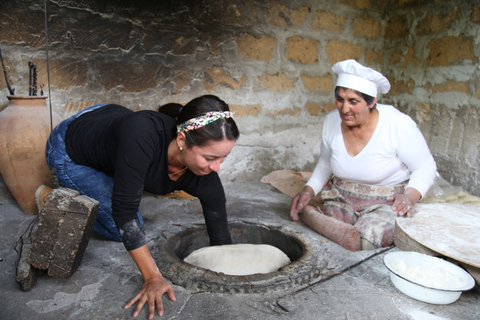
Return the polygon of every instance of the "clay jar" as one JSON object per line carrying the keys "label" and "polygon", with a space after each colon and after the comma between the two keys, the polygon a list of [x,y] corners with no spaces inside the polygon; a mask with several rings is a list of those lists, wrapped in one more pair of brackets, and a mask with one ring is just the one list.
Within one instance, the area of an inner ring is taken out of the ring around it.
{"label": "clay jar", "polygon": [[[50,172],[46,162],[45,153],[45,146],[51,130],[50,111],[47,105],[45,96],[8,96],[9,104],[0,114],[0,172],[8,188],[24,213],[29,214],[37,214],[38,210],[35,199],[35,190],[42,184],[49,184]],[[58,114],[52,112],[53,128],[62,120]]]}

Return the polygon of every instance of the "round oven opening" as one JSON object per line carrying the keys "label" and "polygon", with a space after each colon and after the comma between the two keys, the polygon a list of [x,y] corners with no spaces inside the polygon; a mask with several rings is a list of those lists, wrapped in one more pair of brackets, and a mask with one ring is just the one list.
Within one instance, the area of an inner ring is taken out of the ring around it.
{"label": "round oven opening", "polygon": [[[231,225],[230,230],[232,237],[233,243],[266,244],[274,246],[283,251],[289,258],[291,262],[296,261],[302,257],[306,250],[306,246],[302,241],[291,235],[285,233],[279,230],[267,228],[262,226],[252,225],[247,227],[243,225]],[[182,260],[194,251],[200,248],[209,246],[209,240],[205,229],[196,228],[198,229],[188,229],[180,233],[174,238],[168,241],[176,257]]]}
{"label": "round oven opening", "polygon": [[243,223],[230,223],[229,226],[234,244],[244,243],[255,244],[268,244],[276,247],[284,252],[290,259],[291,263],[275,272],[264,274],[255,274],[244,276],[238,276],[228,275],[197,267],[183,261],[190,253],[200,248],[209,246],[209,239],[205,226],[188,227],[179,232],[172,235],[166,239],[157,239],[154,257],[163,275],[173,283],[194,290],[203,290],[212,292],[243,293],[273,292],[279,290],[287,290],[293,287],[305,284],[319,276],[325,268],[327,263],[319,250],[312,250],[312,246],[306,241],[298,236],[275,227],[269,227],[262,225]]}

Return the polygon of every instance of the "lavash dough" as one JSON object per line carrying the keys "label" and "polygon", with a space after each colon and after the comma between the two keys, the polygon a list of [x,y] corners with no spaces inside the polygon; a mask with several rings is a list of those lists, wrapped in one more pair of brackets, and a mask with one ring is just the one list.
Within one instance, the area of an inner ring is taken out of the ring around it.
{"label": "lavash dough", "polygon": [[284,252],[274,246],[263,244],[233,244],[228,245],[205,247],[194,251],[184,259],[184,261],[195,266],[230,275],[248,275],[261,273],[261,274],[273,272],[284,266],[289,264],[290,260]]}

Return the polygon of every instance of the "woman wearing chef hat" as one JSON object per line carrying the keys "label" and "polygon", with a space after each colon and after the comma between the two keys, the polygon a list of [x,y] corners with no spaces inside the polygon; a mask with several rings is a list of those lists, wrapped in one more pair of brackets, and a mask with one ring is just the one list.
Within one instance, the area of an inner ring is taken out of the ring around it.
{"label": "woman wearing chef hat", "polygon": [[393,244],[395,216],[411,216],[416,203],[428,190],[432,184],[436,173],[436,165],[423,136],[413,120],[390,105],[377,104],[377,93],[387,93],[390,88],[389,80],[380,73],[353,60],[337,62],[331,69],[338,77],[335,91],[336,109],[325,117],[323,128],[321,154],[317,165],[302,191],[293,198],[291,206],[291,215],[294,220],[298,220],[298,213],[306,208],[311,198],[321,191],[323,203],[322,211],[325,215],[355,227],[361,240],[356,250],[389,246]]}

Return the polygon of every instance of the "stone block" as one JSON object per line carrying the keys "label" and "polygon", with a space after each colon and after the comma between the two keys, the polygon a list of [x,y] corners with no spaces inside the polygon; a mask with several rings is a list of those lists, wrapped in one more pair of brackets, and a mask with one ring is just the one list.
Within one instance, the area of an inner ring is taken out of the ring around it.
{"label": "stone block", "polygon": [[221,11],[224,16],[222,20],[226,25],[237,26],[250,26],[256,17],[256,0],[242,0],[239,4],[227,2],[223,3],[223,7]]}
{"label": "stone block", "polygon": [[287,38],[286,45],[286,51],[287,57],[289,61],[294,61],[299,62],[305,64],[313,64],[318,62],[318,40],[310,39],[298,36]]}
{"label": "stone block", "polygon": [[325,92],[328,92],[333,89],[333,81],[332,76],[331,74],[327,74],[322,77],[311,77],[307,75],[303,74],[302,73],[301,78],[305,87],[308,91],[317,90],[321,90]]}
{"label": "stone block", "polygon": [[368,18],[368,16],[364,15],[365,16],[354,19],[354,27],[353,34],[356,35],[363,36],[369,38],[377,38],[379,37],[382,30],[382,28],[379,21]]}
{"label": "stone block", "polygon": [[191,55],[195,54],[196,29],[187,24],[177,24],[174,26],[162,28],[155,26],[145,30],[146,31],[142,38],[142,45],[147,54],[160,54],[165,55],[169,53],[176,55]]}
{"label": "stone block", "polygon": [[309,7],[289,8],[281,4],[277,1],[269,1],[269,9],[266,13],[266,16],[269,23],[274,26],[289,28],[302,26],[305,21],[306,21],[309,10]]}
{"label": "stone block", "polygon": [[324,115],[331,111],[336,109],[336,107],[334,103],[322,104],[321,105],[311,101],[308,101],[305,105],[305,109],[307,109],[310,115],[315,116]]}
{"label": "stone block", "polygon": [[372,7],[371,0],[340,0],[339,2],[342,4],[348,5],[355,8],[364,9],[371,9]]}
{"label": "stone block", "polygon": [[344,31],[344,25],[346,18],[343,16],[339,16],[327,11],[316,9],[315,12],[315,16],[312,25],[313,29],[321,29],[326,30],[332,32],[340,33]]}
{"label": "stone block", "polygon": [[254,104],[256,105],[230,105],[230,109],[234,112],[235,112],[235,118],[247,116],[258,116],[262,109],[262,105],[258,104]]}
{"label": "stone block", "polygon": [[476,23],[480,22],[480,4],[473,4],[472,7],[471,22]]}
{"label": "stone block", "polygon": [[[88,66],[86,62],[76,60],[63,59],[59,60],[53,60],[49,62],[50,80],[51,85],[56,87],[61,90],[66,90],[72,87],[81,87],[87,85]],[[39,59],[32,62],[37,66],[38,78],[38,84],[48,84],[47,68],[45,59]]]}
{"label": "stone block", "polygon": [[258,77],[258,79],[262,85],[264,87],[269,89],[273,91],[284,91],[289,90],[293,88],[293,78],[286,76],[283,72],[279,72],[279,73],[271,75],[270,74],[266,74],[261,77]]}
{"label": "stone block", "polygon": [[388,39],[399,39],[407,36],[408,34],[408,27],[404,18],[399,16],[394,16],[388,21],[385,30],[385,38]]}
{"label": "stone block", "polygon": [[204,89],[208,91],[208,92],[212,92],[217,86],[225,87],[233,90],[237,90],[244,86],[246,82],[246,77],[244,76],[238,81],[231,77],[229,73],[227,73],[224,69],[217,67],[206,68],[203,75],[203,83]]}
{"label": "stone block", "polygon": [[425,103],[419,102],[417,108],[416,113],[414,121],[421,122],[431,119],[432,116],[431,111],[431,106],[429,103]]}
{"label": "stone block", "polygon": [[444,67],[456,64],[464,60],[469,60],[475,63],[479,60],[474,53],[474,45],[473,38],[461,35],[459,36],[450,36],[432,40],[428,43],[429,50],[427,58],[426,57],[427,66],[440,66]]}
{"label": "stone block", "polygon": [[26,18],[26,10],[16,5],[8,7],[5,2],[0,13],[0,19],[3,23],[0,23],[0,33],[2,36],[2,42],[23,43],[27,46],[32,47],[41,47],[45,45],[44,38],[44,13],[39,11],[35,12],[31,10],[28,13],[28,18]]}
{"label": "stone block", "polygon": [[53,277],[64,278],[71,276],[76,270],[80,264],[94,225],[98,210],[99,202],[91,198],[79,195],[78,192],[67,188],[60,188],[52,190],[46,199],[45,205],[40,214],[39,223],[33,238],[32,248],[27,261],[34,267],[39,269],[48,270],[48,275]]}
{"label": "stone block", "polygon": [[431,91],[432,94],[437,93],[453,92],[457,92],[463,94],[468,94],[468,82],[457,82],[452,80],[448,80],[444,83],[441,83],[433,85],[428,82],[425,86],[424,85],[425,90]]}
{"label": "stone block", "polygon": [[408,47],[406,52],[405,54],[404,49],[394,51],[390,58],[390,63],[395,64],[400,63],[401,61],[400,67],[404,68],[411,64],[413,66],[416,68],[420,65],[421,62],[420,59],[415,56],[415,51],[413,47]]}
{"label": "stone block", "polygon": [[477,99],[480,99],[480,82],[477,86],[475,95]]}
{"label": "stone block", "polygon": [[408,93],[406,94],[411,94],[415,88],[415,82],[412,78],[406,81],[397,81],[390,79],[389,80],[391,84],[391,89],[389,93],[391,95],[396,95],[403,94]]}
{"label": "stone block", "polygon": [[331,64],[348,59],[354,59],[358,61],[362,53],[362,46],[349,43],[337,40],[331,40],[327,42],[325,50],[328,57],[328,59]]}
{"label": "stone block", "polygon": [[375,65],[379,66],[377,70],[380,70],[383,65],[384,57],[384,52],[382,48],[381,52],[377,52],[376,50],[365,50],[365,64],[371,67],[374,67]]}
{"label": "stone block", "polygon": [[285,108],[278,110],[267,110],[266,114],[267,116],[271,115],[276,116],[285,116],[294,117],[299,116],[301,112],[301,108],[296,107],[292,109],[290,108]]}
{"label": "stone block", "polygon": [[175,85],[175,92],[173,93],[179,94],[187,87],[190,85],[193,80],[193,78],[191,72],[186,68],[179,68],[173,72],[173,76],[172,76],[171,80]]}
{"label": "stone block", "polygon": [[118,86],[127,92],[142,92],[156,87],[157,85],[155,77],[159,67],[155,65],[142,64],[133,62],[131,63],[112,61],[113,62],[99,63],[98,65],[100,77],[99,82],[105,90],[110,90]]}
{"label": "stone block", "polygon": [[261,38],[257,38],[251,35],[243,32],[240,36],[236,37],[236,41],[238,49],[242,57],[247,59],[258,60],[269,62],[272,60],[274,51],[277,41],[276,39],[264,35],[263,34]]}
{"label": "stone block", "polygon": [[430,34],[438,34],[441,30],[448,29],[453,22],[461,18],[462,14],[459,8],[455,7],[449,14],[445,16],[432,14],[427,14],[421,23],[417,26],[416,31],[417,35]]}

